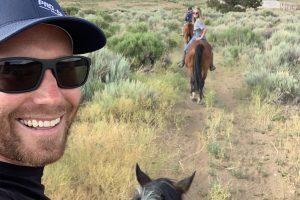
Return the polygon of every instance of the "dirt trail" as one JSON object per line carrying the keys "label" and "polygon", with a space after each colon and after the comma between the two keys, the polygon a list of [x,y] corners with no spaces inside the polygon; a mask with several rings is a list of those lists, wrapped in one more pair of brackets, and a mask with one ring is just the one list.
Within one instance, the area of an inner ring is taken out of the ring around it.
{"label": "dirt trail", "polygon": [[[186,124],[178,133],[176,150],[173,152],[179,152],[179,158],[181,167],[184,172],[197,171],[197,173],[193,184],[185,199],[188,200],[209,199],[209,195],[210,185],[213,178],[217,178],[221,184],[229,187],[231,196],[230,199],[294,199],[282,176],[278,172],[278,166],[276,163],[278,156],[274,144],[275,136],[267,133],[263,130],[257,130],[255,123],[255,119],[251,118],[250,111],[246,109],[249,103],[247,99],[243,99],[239,95],[243,89],[242,72],[238,67],[227,69],[221,66],[214,72],[209,73],[206,87],[210,88],[216,92],[216,97],[217,101],[215,108],[220,109],[229,114],[233,114],[234,118],[233,123],[233,132],[231,137],[232,143],[232,148],[227,151],[228,159],[217,160],[218,166],[211,167],[211,161],[215,160],[208,152],[205,143],[199,139],[201,134],[205,134],[204,129],[208,113],[208,109],[203,105],[198,105],[189,99],[188,88],[186,94],[187,98],[176,106],[176,112],[180,112],[187,120]],[[214,177],[210,174],[211,170],[215,170]]]}

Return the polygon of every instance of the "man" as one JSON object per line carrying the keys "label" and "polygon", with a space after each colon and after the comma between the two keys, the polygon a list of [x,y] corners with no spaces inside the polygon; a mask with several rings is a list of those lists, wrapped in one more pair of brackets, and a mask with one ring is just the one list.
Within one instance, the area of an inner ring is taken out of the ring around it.
{"label": "man", "polygon": [[189,7],[187,10],[186,15],[185,13],[184,23],[182,29],[181,35],[184,36],[184,28],[186,24],[193,23],[193,11],[192,7]]}
{"label": "man", "polygon": [[0,199],[16,199],[20,200],[35,199],[48,199],[44,194],[44,186],[40,183],[43,172],[43,167],[47,164],[57,161],[63,154],[67,140],[70,126],[76,114],[80,100],[80,87],[85,83],[88,73],[90,62],[88,58],[73,55],[94,51],[103,47],[106,43],[106,39],[103,33],[97,26],[83,19],[65,16],[61,8],[55,0],[0,0],[0,7]]}

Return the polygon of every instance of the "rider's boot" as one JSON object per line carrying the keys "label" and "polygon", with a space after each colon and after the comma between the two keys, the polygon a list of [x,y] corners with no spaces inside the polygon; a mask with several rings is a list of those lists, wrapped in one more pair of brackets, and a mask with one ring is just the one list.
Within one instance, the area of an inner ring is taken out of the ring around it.
{"label": "rider's boot", "polygon": [[186,50],[185,52],[184,50],[183,55],[180,65],[181,63],[180,67],[184,67],[185,63]]}

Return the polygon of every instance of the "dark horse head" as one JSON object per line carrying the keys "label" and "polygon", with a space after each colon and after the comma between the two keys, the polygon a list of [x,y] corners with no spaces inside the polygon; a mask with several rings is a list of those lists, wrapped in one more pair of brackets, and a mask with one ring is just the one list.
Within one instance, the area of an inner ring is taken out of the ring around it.
{"label": "dark horse head", "polygon": [[195,173],[195,172],[189,177],[177,182],[175,182],[167,178],[161,178],[153,180],[145,173],[141,170],[138,164],[136,166],[136,176],[139,183],[141,187],[138,189],[133,199],[134,200],[182,200],[183,198],[182,199],[183,194],[187,192],[193,180]]}

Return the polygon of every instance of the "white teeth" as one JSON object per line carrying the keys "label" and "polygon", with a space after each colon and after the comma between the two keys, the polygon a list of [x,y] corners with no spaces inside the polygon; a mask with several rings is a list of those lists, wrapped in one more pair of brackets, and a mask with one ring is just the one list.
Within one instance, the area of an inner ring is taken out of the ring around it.
{"label": "white teeth", "polygon": [[50,127],[50,122],[49,121],[45,121],[44,123],[44,127]]}
{"label": "white teeth", "polygon": [[38,127],[38,122],[36,120],[32,120],[32,126],[34,127]]}
{"label": "white teeth", "polygon": [[55,119],[50,121],[32,120],[20,120],[21,123],[27,126],[36,128],[39,127],[39,128],[46,127],[53,127],[60,123],[60,118]]}
{"label": "white teeth", "polygon": [[43,121],[39,121],[38,123],[39,127],[44,127],[44,122]]}

